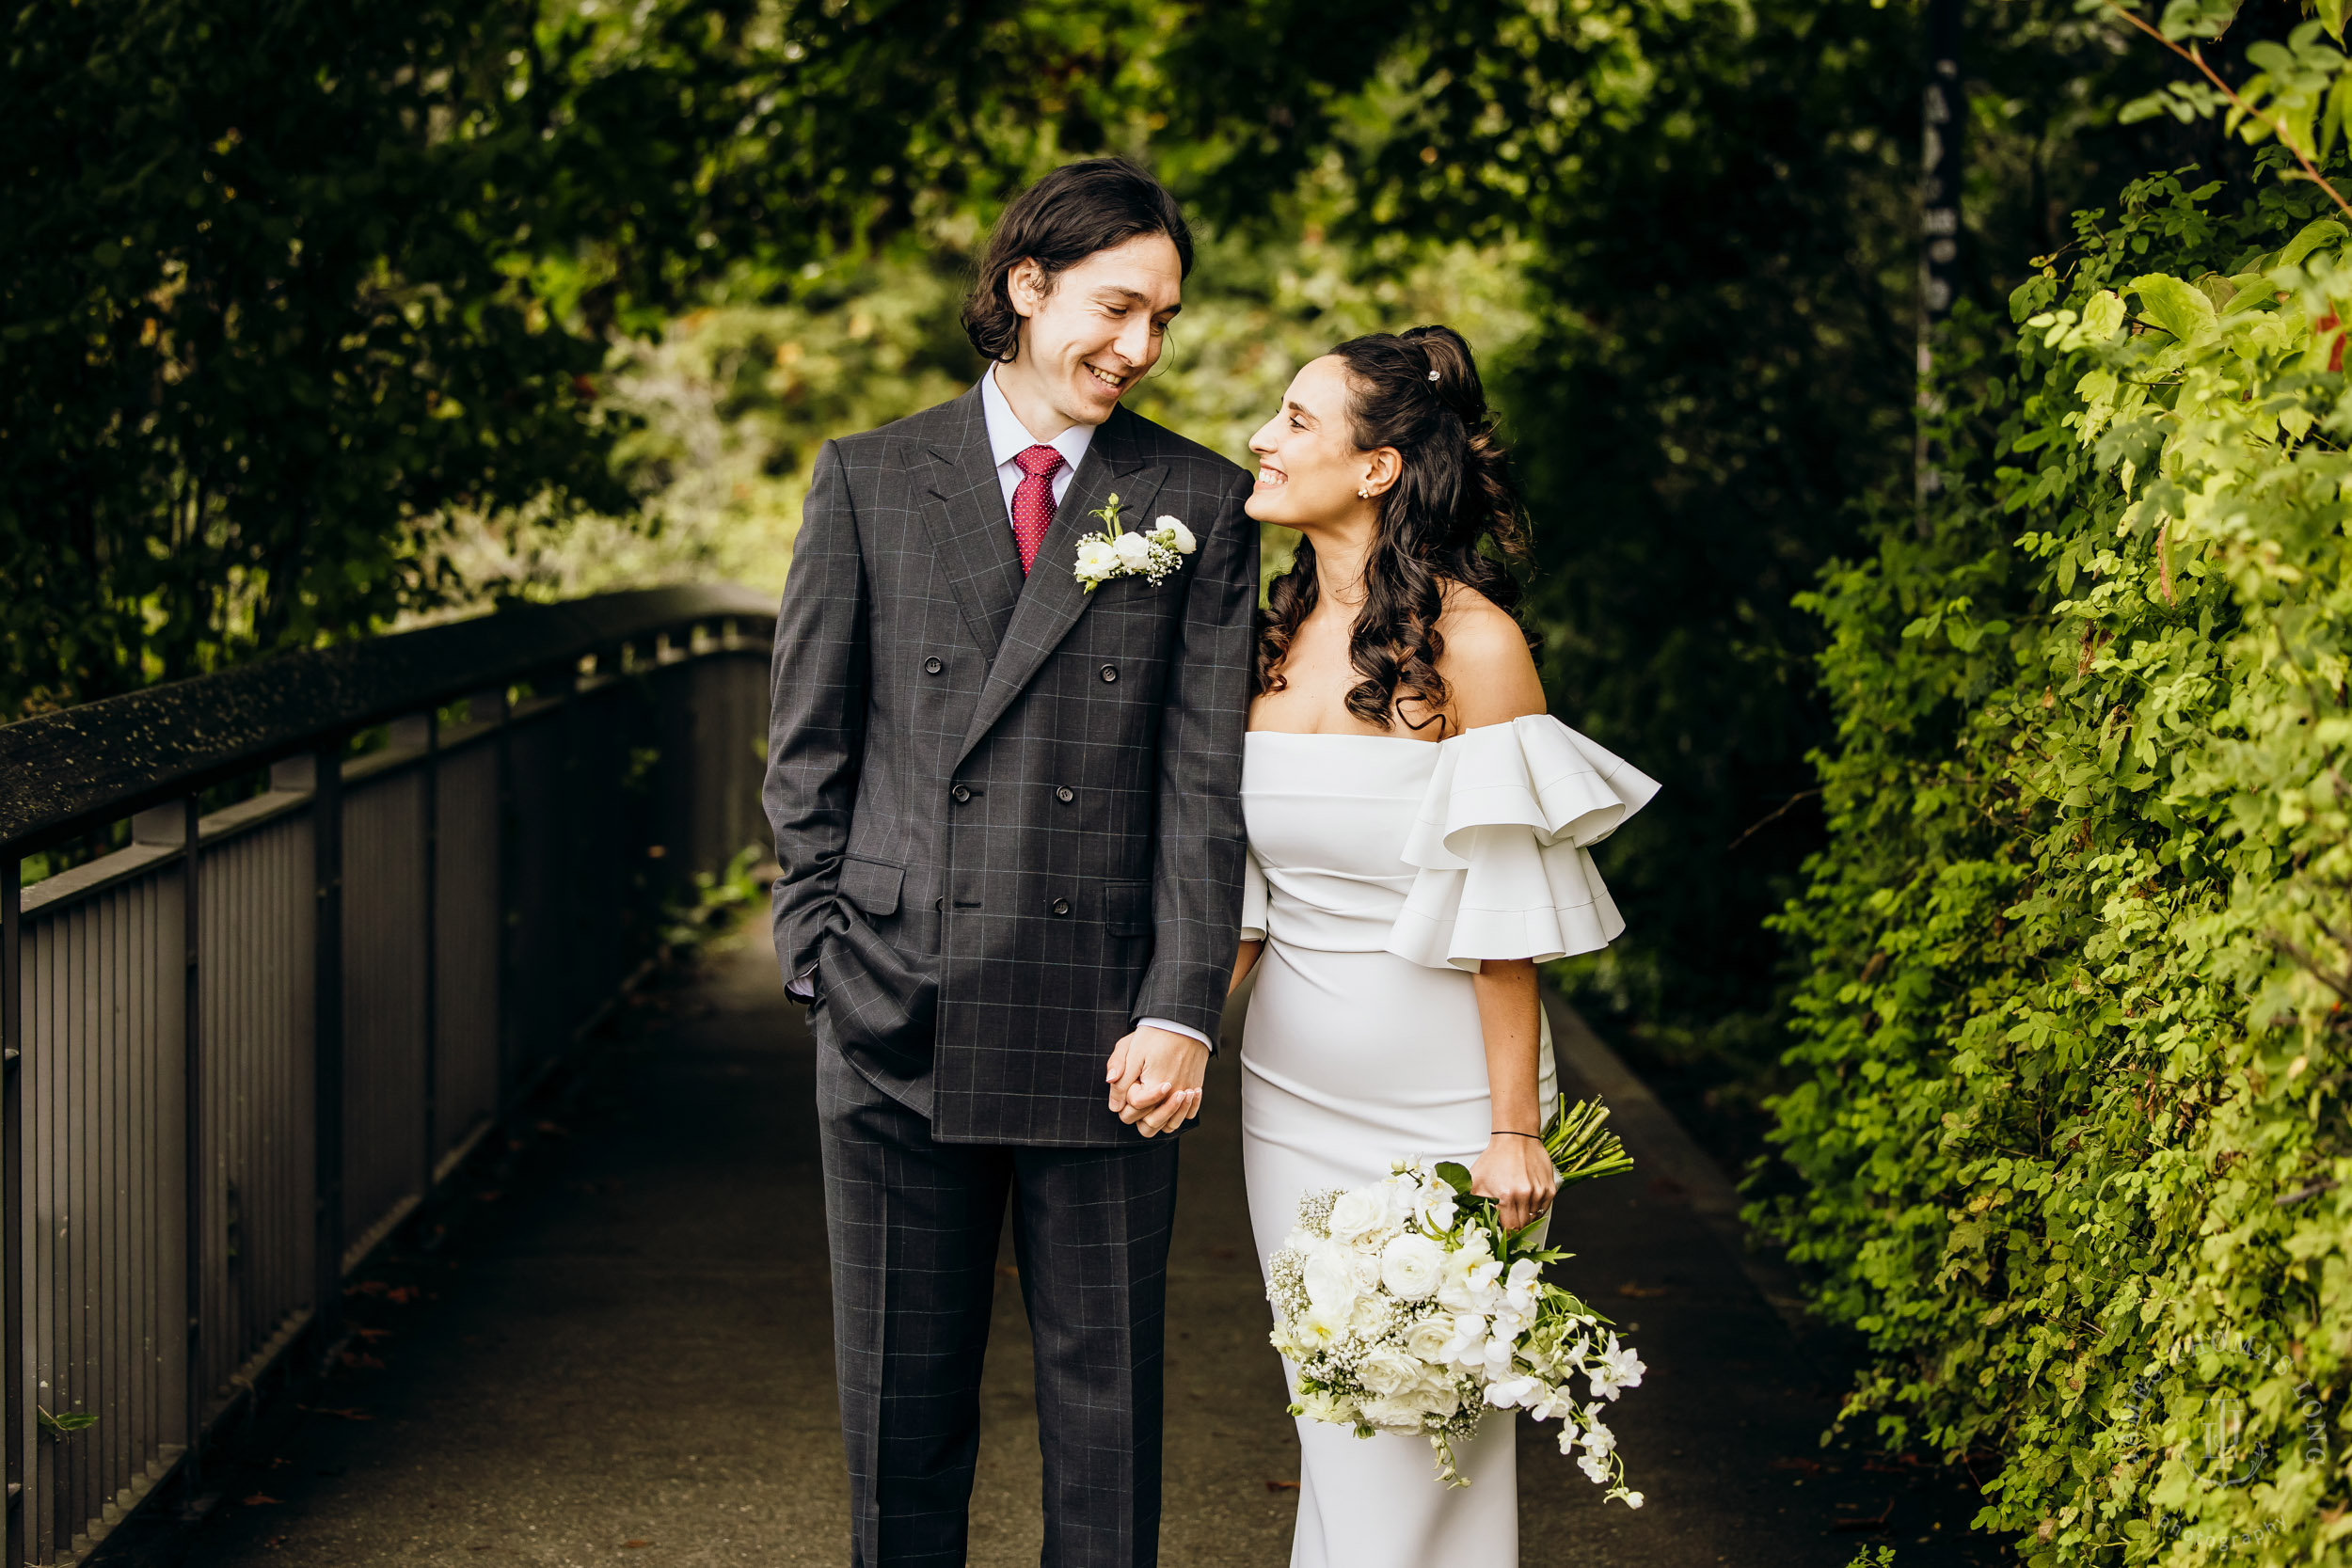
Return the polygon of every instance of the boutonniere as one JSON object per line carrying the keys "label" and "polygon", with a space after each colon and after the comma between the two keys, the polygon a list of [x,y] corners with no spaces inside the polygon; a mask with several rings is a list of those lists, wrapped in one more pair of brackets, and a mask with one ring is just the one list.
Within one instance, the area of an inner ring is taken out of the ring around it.
{"label": "boutonniere", "polygon": [[1121,526],[1120,498],[1113,493],[1104,506],[1088,514],[1103,522],[1102,531],[1083,536],[1077,544],[1074,578],[1089,594],[1102,583],[1117,578],[1141,576],[1155,587],[1180,567],[1183,558],[1197,550],[1197,539],[1181,520],[1172,515],[1158,516],[1150,531],[1127,531]]}

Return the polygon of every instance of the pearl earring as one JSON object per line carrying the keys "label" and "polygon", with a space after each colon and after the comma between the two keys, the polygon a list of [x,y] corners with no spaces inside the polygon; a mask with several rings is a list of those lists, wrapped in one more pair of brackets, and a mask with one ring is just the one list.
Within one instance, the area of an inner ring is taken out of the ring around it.
{"label": "pearl earring", "polygon": [[1370,499],[1370,494],[1368,488],[1360,487],[1357,493],[1359,499]]}

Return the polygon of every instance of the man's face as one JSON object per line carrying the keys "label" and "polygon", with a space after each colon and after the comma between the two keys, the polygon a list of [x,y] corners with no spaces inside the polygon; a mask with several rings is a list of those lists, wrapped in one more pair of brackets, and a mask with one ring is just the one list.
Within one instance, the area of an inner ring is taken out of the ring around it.
{"label": "man's face", "polygon": [[1181,309],[1182,267],[1175,245],[1165,234],[1150,234],[1095,253],[1049,280],[1032,261],[1018,264],[1009,279],[1009,295],[1022,321],[1017,358],[997,368],[999,381],[1026,419],[1041,403],[1069,425],[1100,425],[1161,356],[1168,324]]}

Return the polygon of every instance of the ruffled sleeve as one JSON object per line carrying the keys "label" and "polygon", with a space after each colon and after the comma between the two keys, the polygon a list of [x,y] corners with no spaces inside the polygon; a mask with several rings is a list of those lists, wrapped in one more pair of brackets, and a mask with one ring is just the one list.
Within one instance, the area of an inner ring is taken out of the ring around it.
{"label": "ruffled sleeve", "polygon": [[1477,970],[1480,960],[1530,958],[1541,961],[1600,949],[1621,933],[1624,924],[1587,851],[1655,796],[1658,784],[1601,746],[1545,715],[1470,731],[1439,744],[1437,766],[1403,853],[1416,876],[1386,950],[1425,966]]}
{"label": "ruffled sleeve", "polygon": [[1253,850],[1246,854],[1244,895],[1239,940],[1243,942],[1262,942],[1266,939],[1269,895],[1267,878]]}

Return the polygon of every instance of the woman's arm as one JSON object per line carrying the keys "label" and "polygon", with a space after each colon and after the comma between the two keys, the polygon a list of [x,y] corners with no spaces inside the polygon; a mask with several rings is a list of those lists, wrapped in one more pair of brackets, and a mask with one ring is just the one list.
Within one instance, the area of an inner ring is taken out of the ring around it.
{"label": "woman's arm", "polygon": [[[1497,1200],[1503,1224],[1516,1229],[1547,1212],[1558,1186],[1557,1171],[1539,1139],[1546,1108],[1539,1103],[1540,1032],[1536,970],[1530,958],[1484,959],[1474,981],[1490,1091],[1490,1142],[1471,1170],[1473,1191]],[[1454,734],[1547,711],[1545,698],[1532,656],[1517,621],[1472,590],[1455,590],[1441,626],[1446,645],[1438,669],[1448,687]]]}
{"label": "woman's arm", "polygon": [[1536,970],[1531,959],[1486,959],[1473,979],[1490,1088],[1490,1134],[1487,1147],[1471,1169],[1473,1192],[1496,1199],[1503,1225],[1517,1229],[1548,1210],[1558,1184],[1557,1173],[1541,1141],[1543,1111],[1539,1099],[1539,1028]]}
{"label": "woman's arm", "polygon": [[1253,969],[1263,951],[1263,943],[1262,940],[1246,940],[1239,944],[1229,985],[1228,996],[1238,990]]}

